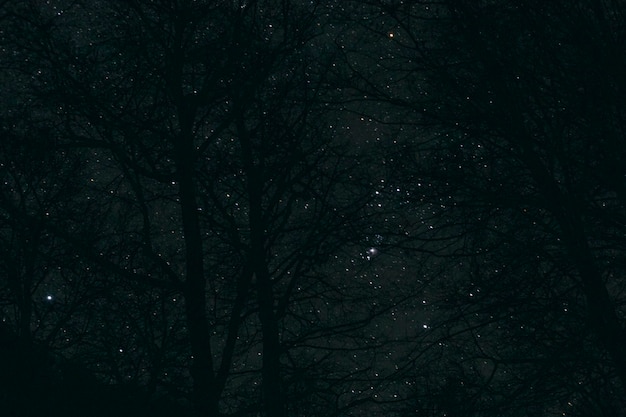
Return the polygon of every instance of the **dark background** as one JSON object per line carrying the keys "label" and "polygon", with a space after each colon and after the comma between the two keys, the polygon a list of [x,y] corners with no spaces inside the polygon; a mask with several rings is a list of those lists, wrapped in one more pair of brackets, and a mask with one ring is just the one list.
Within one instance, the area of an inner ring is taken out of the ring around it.
{"label": "dark background", "polygon": [[620,1],[392,0],[170,0],[0,1],[0,318],[0,409],[6,416],[442,416],[624,416],[626,379],[626,256],[626,3]]}

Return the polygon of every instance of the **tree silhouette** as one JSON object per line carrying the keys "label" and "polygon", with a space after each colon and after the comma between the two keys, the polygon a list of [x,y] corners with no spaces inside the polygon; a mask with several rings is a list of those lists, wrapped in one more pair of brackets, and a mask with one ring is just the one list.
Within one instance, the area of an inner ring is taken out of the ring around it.
{"label": "tree silhouette", "polygon": [[[453,362],[443,368],[449,370],[457,363],[461,373],[458,383],[463,385],[464,405],[473,404],[472,410],[460,409],[450,413],[483,415],[494,405],[521,413],[549,413],[559,409],[568,413],[621,414],[624,408],[619,386],[625,386],[623,344],[624,332],[621,269],[623,201],[623,176],[621,141],[623,58],[618,46],[624,39],[623,7],[615,2],[523,3],[450,1],[441,2],[371,2],[380,12],[378,20],[393,31],[393,47],[398,60],[396,78],[407,79],[403,96],[379,87],[367,77],[357,87],[413,113],[416,125],[421,126],[421,136],[413,139],[419,158],[406,172],[416,204],[425,201],[441,208],[431,211],[432,232],[423,238],[449,265],[449,280],[437,280],[438,302],[452,314],[434,327],[441,337],[433,339],[433,346],[446,345]],[[436,377],[430,382],[454,397],[449,383]],[[601,385],[602,400],[589,393]],[[450,406],[448,394],[442,402]]]}
{"label": "tree silhouette", "polygon": [[[378,215],[372,204],[373,177],[366,150],[345,140],[329,80],[334,63],[332,38],[321,35],[330,18],[325,3],[262,1],[224,3],[183,1],[95,2],[89,9],[80,2],[59,2],[43,5],[28,3],[7,8],[10,29],[3,40],[13,50],[21,87],[41,108],[39,115],[57,139],[51,146],[83,164],[67,181],[77,188],[61,211],[43,215],[40,228],[61,243],[86,281],[84,300],[89,312],[69,312],[73,320],[84,325],[82,339],[62,352],[77,359],[106,383],[129,387],[142,386],[153,398],[165,393],[190,399],[198,415],[293,414],[304,401],[319,414],[360,403],[341,398],[352,375],[366,372],[368,367],[345,359],[369,348],[360,343],[363,331],[404,294],[383,301],[357,273],[369,263],[361,254]],[[38,213],[13,210],[7,216],[24,223],[38,218]],[[73,271],[63,271],[46,280],[52,287],[62,276],[74,281]],[[66,289],[68,298],[78,296],[77,288]],[[31,148],[14,152],[21,156]],[[333,368],[332,376],[321,372]]]}

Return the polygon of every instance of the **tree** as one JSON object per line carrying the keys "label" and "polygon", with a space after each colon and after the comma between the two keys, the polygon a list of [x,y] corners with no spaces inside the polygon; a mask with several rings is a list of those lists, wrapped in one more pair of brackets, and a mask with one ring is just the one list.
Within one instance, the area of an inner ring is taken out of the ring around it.
{"label": "tree", "polygon": [[[89,336],[74,348],[75,354],[108,383],[145,385],[153,396],[163,390],[189,397],[199,415],[246,414],[286,415],[303,396],[291,387],[304,382],[317,389],[318,414],[353,406],[343,395],[353,375],[369,371],[358,369],[346,357],[369,348],[360,343],[362,333],[402,295],[381,302],[366,280],[343,283],[341,277],[362,278],[342,265],[368,264],[360,254],[378,216],[372,208],[372,178],[363,148],[350,147],[339,129],[328,80],[334,62],[332,38],[321,36],[329,20],[324,3],[263,1],[225,3],[182,1],[95,2],[89,9],[80,2],[26,3],[10,7],[10,28],[4,41],[14,49],[25,78],[19,85],[42,106],[41,116],[58,139],[53,148],[70,153],[85,165],[72,181],[78,190],[64,208],[73,212],[45,216],[40,227],[63,244],[83,273],[98,275],[89,281],[91,314],[74,316],[78,322],[86,319]],[[23,221],[33,220],[34,213],[13,211],[9,217]],[[333,374],[324,378],[320,370],[333,366]]]}
{"label": "tree", "polygon": [[[624,41],[623,6],[615,2],[534,3],[446,1],[442,2],[375,2],[384,13],[383,22],[393,29],[395,46],[406,63],[403,79],[410,80],[402,97],[379,87],[376,91],[381,99],[416,112],[423,136],[416,139],[420,159],[406,178],[417,186],[410,190],[419,203],[426,201],[443,209],[433,211],[431,241],[447,236],[445,247],[431,249],[448,259],[453,270],[448,281],[442,283],[440,305],[449,307],[454,314],[440,324],[441,336],[437,343],[466,345],[460,358],[461,382],[476,387],[465,391],[472,399],[475,414],[488,413],[480,402],[517,407],[523,414],[523,404],[544,403],[535,413],[563,409],[566,413],[591,412],[602,415],[602,404],[611,404],[608,415],[625,412],[618,386],[626,386],[624,355],[620,348],[624,342],[622,262],[624,202],[623,196],[622,101],[624,57],[618,46]],[[594,399],[589,387],[603,385],[604,400]],[[540,388],[549,395],[537,395]]]}

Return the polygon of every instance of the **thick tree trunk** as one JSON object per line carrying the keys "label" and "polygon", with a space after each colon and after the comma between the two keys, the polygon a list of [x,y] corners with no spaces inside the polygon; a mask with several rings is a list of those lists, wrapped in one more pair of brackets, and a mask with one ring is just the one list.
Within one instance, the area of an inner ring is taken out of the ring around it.
{"label": "thick tree trunk", "polygon": [[193,399],[196,410],[203,417],[218,416],[219,395],[215,387],[213,363],[210,341],[209,325],[206,309],[206,284],[203,257],[203,244],[197,209],[197,201],[194,177],[194,155],[191,125],[191,118],[181,118],[181,132],[179,141],[176,145],[176,161],[181,212],[185,246],[186,272],[184,290],[187,330],[189,334],[192,355],[190,369],[193,380]]}
{"label": "thick tree trunk", "polygon": [[267,417],[282,417],[286,415],[281,379],[280,364],[280,348],[279,329],[274,307],[274,296],[271,281],[266,263],[262,253],[257,253],[263,251],[262,241],[253,243],[253,261],[256,265],[255,270],[257,281],[257,299],[263,335],[262,347],[263,345],[262,368],[264,408]]}
{"label": "thick tree trunk", "polygon": [[584,226],[578,215],[566,212],[560,216],[559,221],[563,234],[563,239],[572,260],[578,272],[586,299],[589,316],[589,321],[592,326],[593,330],[613,361],[623,388],[626,392],[626,353],[623,349],[626,345],[626,333],[615,309],[615,304],[604,282],[602,275],[598,269],[596,260],[584,234]]}
{"label": "thick tree trunk", "polygon": [[264,415],[268,417],[286,417],[286,409],[281,380],[280,351],[280,339],[278,322],[274,308],[274,299],[273,286],[268,267],[268,255],[266,251],[266,229],[262,202],[264,182],[262,169],[255,162],[251,139],[245,125],[243,115],[240,110],[237,120],[237,127],[242,149],[242,158],[246,175],[249,209],[250,247],[249,262],[256,278],[257,294],[257,300],[262,331],[262,386]]}
{"label": "thick tree trunk", "polygon": [[623,388],[626,392],[626,355],[623,350],[626,343],[626,333],[615,309],[615,305],[607,288],[585,234],[585,226],[582,213],[584,209],[580,206],[581,202],[574,198],[570,198],[566,191],[562,190],[559,185],[525,141],[522,141],[524,160],[536,182],[542,198],[558,223],[561,230],[561,238],[565,250],[578,273],[587,305],[589,321],[602,346],[612,359]]}

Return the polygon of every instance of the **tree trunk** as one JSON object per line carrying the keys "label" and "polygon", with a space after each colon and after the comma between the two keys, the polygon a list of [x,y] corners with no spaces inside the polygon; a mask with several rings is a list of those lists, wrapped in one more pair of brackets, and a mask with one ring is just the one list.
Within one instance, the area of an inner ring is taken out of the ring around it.
{"label": "tree trunk", "polygon": [[255,164],[251,139],[244,123],[243,112],[239,109],[237,117],[237,128],[242,149],[242,158],[246,175],[249,208],[250,248],[249,261],[256,279],[257,293],[257,300],[262,331],[262,386],[264,414],[268,417],[286,417],[286,408],[282,390],[280,364],[280,339],[278,322],[274,308],[274,301],[273,286],[268,267],[268,255],[265,248],[266,242],[266,234],[262,200],[264,183],[262,168]]}
{"label": "tree trunk", "polygon": [[182,222],[185,245],[186,271],[184,290],[187,330],[189,334],[192,355],[190,369],[193,382],[193,403],[200,416],[218,416],[219,396],[215,389],[212,354],[210,342],[209,324],[206,309],[206,285],[203,258],[203,244],[197,209],[197,201],[194,177],[194,157],[191,114],[183,114],[181,118],[181,131],[179,141],[176,145],[176,161]]}

